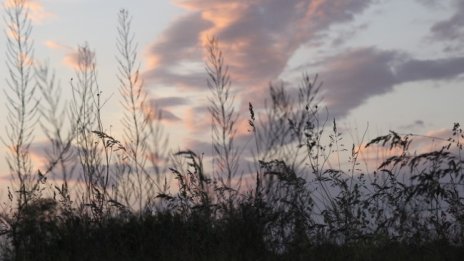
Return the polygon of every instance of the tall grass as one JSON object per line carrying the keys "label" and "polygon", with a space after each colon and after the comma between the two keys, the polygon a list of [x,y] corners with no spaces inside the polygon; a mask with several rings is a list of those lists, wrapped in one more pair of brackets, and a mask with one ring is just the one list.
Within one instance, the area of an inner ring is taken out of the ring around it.
{"label": "tall grass", "polygon": [[[144,89],[143,82],[140,77],[139,67],[137,60],[137,51],[133,33],[131,31],[131,18],[129,14],[126,10],[121,10],[118,19],[118,36],[117,43],[119,72],[117,76],[120,83],[121,102],[124,108],[124,114],[120,122],[124,128],[123,133],[123,143],[126,153],[125,157],[121,159],[120,164],[124,166],[124,170],[119,175],[121,198],[126,206],[136,205],[138,209],[143,209],[147,203],[155,198],[156,194],[156,183],[160,182],[162,167],[156,162],[157,158],[164,160],[166,149],[162,149],[163,143],[163,139],[161,131],[157,125],[161,116],[152,106],[148,100],[147,93]],[[149,170],[148,162],[151,162],[152,171]],[[153,142],[151,146],[148,143]]]}
{"label": "tall grass", "polygon": [[6,87],[5,92],[7,99],[8,123],[5,127],[6,135],[4,142],[8,150],[8,155],[6,160],[10,170],[12,178],[17,181],[13,190],[18,191],[17,196],[17,204],[19,213],[34,196],[31,187],[33,186],[35,178],[33,173],[30,156],[30,147],[33,140],[33,130],[37,122],[37,115],[38,101],[35,96],[36,90],[33,74],[33,66],[34,56],[33,43],[30,37],[32,27],[28,15],[26,7],[24,5],[24,1],[16,0],[12,1],[13,6],[6,10],[6,20],[8,27],[6,28],[7,50],[5,54],[9,77],[6,81]]}
{"label": "tall grass", "polygon": [[[4,260],[306,260],[310,259],[343,260],[404,259],[457,260],[463,252],[464,228],[464,177],[462,152],[464,135],[459,124],[454,124],[451,137],[437,150],[422,151],[414,148],[414,139],[437,139],[412,135],[401,135],[393,131],[361,145],[346,144],[335,120],[329,118],[327,111],[320,109],[318,92],[321,87],[318,77],[311,78],[305,73],[295,96],[286,85],[271,84],[265,108],[256,108],[254,99],[248,102],[249,116],[239,115],[234,107],[233,84],[229,76],[227,64],[217,39],[212,38],[207,47],[205,85],[210,91],[211,140],[213,165],[208,167],[202,151],[185,150],[169,154],[160,116],[153,108],[140,76],[130,14],[123,9],[118,16],[117,54],[119,89],[124,112],[121,121],[123,132],[119,137],[110,133],[103,122],[106,99],[100,89],[96,72],[95,53],[86,45],[79,47],[79,64],[74,79],[70,81],[74,96],[69,103],[62,103],[60,88],[50,67],[32,61],[31,26],[23,0],[15,0],[13,7],[7,9],[7,54],[10,77],[7,83],[8,107],[8,130],[5,144],[9,149],[7,160],[14,183],[1,216],[2,256]],[[35,169],[30,159],[33,130],[39,116],[42,129],[50,144],[44,169]],[[367,147],[392,151],[392,156],[385,158],[373,173],[360,168],[360,153]],[[250,141],[246,148],[234,143],[237,130],[236,123],[239,117],[249,117]],[[249,173],[242,172],[247,167],[238,165],[242,160],[253,162]],[[343,162],[343,154],[347,154],[348,162]]]}
{"label": "tall grass", "polygon": [[217,177],[220,181],[225,174],[226,178],[226,184],[230,189],[232,186],[231,179],[237,175],[238,165],[238,151],[234,144],[234,140],[237,130],[236,126],[237,116],[234,110],[234,102],[235,98],[231,91],[231,82],[228,73],[228,67],[224,63],[224,57],[219,47],[219,43],[215,38],[211,38],[207,47],[208,55],[208,59],[206,65],[206,71],[208,76],[207,85],[211,92],[209,111],[212,119],[211,130],[212,144],[215,156],[213,166],[216,172]]}

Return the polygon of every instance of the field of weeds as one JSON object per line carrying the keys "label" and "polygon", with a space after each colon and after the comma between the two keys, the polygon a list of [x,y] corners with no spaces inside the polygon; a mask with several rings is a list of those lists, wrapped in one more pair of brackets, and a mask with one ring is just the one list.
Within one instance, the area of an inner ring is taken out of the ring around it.
{"label": "field of weeds", "polygon": [[[102,122],[105,99],[99,89],[94,56],[87,45],[79,48],[79,66],[71,83],[73,95],[69,103],[64,104],[52,68],[32,62],[33,46],[30,21],[23,0],[15,0],[13,7],[6,9],[8,48],[5,56],[9,71],[5,92],[8,98],[8,116],[7,131],[2,137],[8,152],[7,160],[12,180],[1,213],[1,252],[3,260],[456,260],[464,254],[464,175],[462,154],[464,135],[458,122],[452,125],[449,139],[391,132],[358,145],[345,144],[337,124],[320,106],[318,92],[322,87],[318,78],[304,74],[298,90],[294,95],[284,86],[270,86],[265,108],[256,108],[252,100],[248,105],[248,115],[239,115],[234,108],[234,97],[226,63],[216,39],[211,37],[207,51],[205,87],[210,89],[211,145],[214,154],[207,161],[202,151],[169,151],[169,138],[158,114],[144,109],[148,98],[139,74],[137,54],[130,25],[131,17],[124,9],[118,15],[117,57],[120,98],[125,109],[120,122],[125,132],[111,136]],[[30,148],[35,135],[40,129],[50,141],[45,168],[38,169],[32,165]],[[360,155],[367,148],[391,152],[371,171],[364,170]],[[243,148],[235,139],[238,118],[248,118],[250,141]],[[414,143],[419,139],[423,142],[440,142],[436,150],[423,150]]]}

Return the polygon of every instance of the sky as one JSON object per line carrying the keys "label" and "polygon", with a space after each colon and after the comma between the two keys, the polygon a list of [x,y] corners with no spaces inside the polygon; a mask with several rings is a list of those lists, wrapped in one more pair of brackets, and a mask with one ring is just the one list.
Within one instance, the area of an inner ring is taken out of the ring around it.
{"label": "sky", "polygon": [[[452,128],[454,122],[464,122],[462,101],[464,94],[464,0],[458,0],[39,0],[28,0],[33,27],[31,35],[35,45],[35,59],[48,62],[55,70],[65,97],[70,95],[69,80],[74,74],[77,46],[87,43],[96,56],[99,85],[108,101],[104,108],[104,124],[117,135],[122,109],[118,90],[116,54],[117,16],[120,9],[126,8],[133,17],[132,27],[138,47],[142,76],[150,99],[164,115],[163,122],[172,144],[182,149],[191,148],[201,149],[202,139],[210,131],[205,67],[205,45],[209,37],[216,36],[230,71],[233,91],[236,96],[236,107],[245,123],[249,101],[260,106],[267,97],[269,84],[283,82],[290,88],[297,86],[303,72],[313,77],[317,74],[322,83],[321,99],[332,117],[355,137],[367,127],[371,136],[385,134],[389,129],[404,133],[413,133],[429,135],[440,135]],[[4,63],[0,63],[0,78],[7,79],[7,72]],[[5,122],[6,107],[0,106],[0,121]],[[6,40],[4,33],[0,45],[0,52],[5,53]],[[239,133],[246,133],[247,124],[239,123]],[[6,164],[0,164],[1,173],[9,173]]]}

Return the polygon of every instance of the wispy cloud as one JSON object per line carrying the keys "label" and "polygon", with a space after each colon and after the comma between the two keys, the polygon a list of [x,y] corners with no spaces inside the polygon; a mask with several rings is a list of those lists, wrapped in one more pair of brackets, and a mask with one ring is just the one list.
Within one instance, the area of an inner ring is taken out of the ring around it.
{"label": "wispy cloud", "polygon": [[82,67],[90,67],[94,61],[95,59],[95,52],[87,48],[83,49],[78,47],[79,48],[74,49],[66,54],[63,61],[68,66],[76,70],[77,70]]}
{"label": "wispy cloud", "polygon": [[146,116],[150,117],[152,121],[153,120],[159,120],[169,124],[176,123],[181,121],[181,119],[173,113],[167,108],[171,106],[162,106],[153,99],[152,99],[143,105],[143,108]]}
{"label": "wispy cloud", "polygon": [[74,48],[64,44],[62,44],[53,40],[46,40],[44,43],[45,46],[50,49],[60,51],[64,53],[63,62],[65,65],[74,70],[78,70],[80,66],[90,66],[92,61],[94,61],[95,57],[95,52],[87,47],[86,48],[80,47]]}
{"label": "wispy cloud", "polygon": [[[217,36],[227,64],[234,87],[239,96],[237,101],[258,103],[265,99],[269,82],[279,78],[288,67],[290,60],[300,48],[315,44],[330,45],[339,49],[326,54],[321,60],[314,61],[309,65],[298,67],[299,71],[313,71],[316,67],[324,83],[324,100],[333,116],[340,118],[347,116],[350,111],[366,102],[370,97],[393,92],[394,86],[408,82],[453,79],[464,73],[464,56],[455,55],[437,59],[417,58],[401,50],[386,50],[378,46],[365,46],[340,49],[343,42],[356,33],[366,29],[367,25],[354,22],[364,11],[379,2],[371,0],[251,0],[247,1],[231,0],[173,0],[173,2],[188,11],[185,15],[179,18],[168,27],[160,39],[154,42],[147,51],[148,69],[144,75],[149,82],[194,91],[202,90],[207,92],[205,72],[191,70],[192,63],[197,65],[205,58],[205,46],[209,37]],[[464,5],[462,1],[454,0],[458,11],[449,19],[435,24],[431,31],[435,36],[452,41],[459,38],[462,30],[461,21]],[[186,128],[192,132],[198,132],[205,129],[209,121],[197,121],[198,113],[193,110],[186,110],[180,118],[187,120]],[[336,37],[326,37],[333,27],[340,24],[349,25]],[[418,1],[429,6],[437,5],[439,1],[429,0]],[[241,111],[247,110],[242,106]]]}
{"label": "wispy cloud", "polygon": [[[41,2],[37,0],[25,0],[24,2],[24,6],[29,12],[29,18],[30,18],[32,22],[40,24],[41,23],[45,22],[45,21],[55,17],[55,14],[52,13],[46,10]],[[17,2],[21,2],[17,0],[8,0],[4,2],[5,9],[6,8],[12,8],[15,4]]]}
{"label": "wispy cloud", "polygon": [[181,106],[190,104],[190,102],[188,99],[181,97],[176,97],[170,96],[172,97],[167,97],[152,99],[151,102],[156,106],[161,107],[159,108],[174,107]]}
{"label": "wispy cloud", "polygon": [[66,169],[67,178],[70,179],[75,180],[79,177],[74,176],[76,169],[74,169],[80,165],[78,157],[70,157],[70,155],[75,155],[76,152],[77,154],[78,148],[72,144],[68,152],[64,154],[66,160],[62,163],[65,165],[58,164],[54,165],[51,173],[46,173],[46,172],[50,166],[51,162],[57,160],[58,156],[56,151],[52,148],[51,144],[47,142],[36,142],[31,146],[30,151],[30,155],[32,163],[35,172],[39,170],[43,173],[47,175],[47,178],[51,179],[62,180],[64,168]]}
{"label": "wispy cloud", "polygon": [[211,117],[209,116],[209,112],[207,107],[199,106],[201,107],[195,107],[186,109],[183,114],[184,128],[192,135],[190,136],[195,136],[199,137],[207,132],[209,133],[211,126]]}
{"label": "wispy cloud", "polygon": [[342,1],[324,0],[319,1],[297,0],[282,1],[278,0],[254,0],[250,1],[210,0],[203,1],[193,0],[176,0],[176,4],[190,11],[186,15],[180,18],[167,29],[160,40],[156,41],[149,50],[148,57],[150,68],[146,73],[147,79],[179,87],[205,87],[204,74],[200,73],[184,74],[180,75],[169,70],[187,62],[197,62],[202,59],[204,47],[209,37],[216,36],[220,39],[220,47],[223,51],[230,69],[231,75],[235,82],[251,87],[256,86],[262,86],[270,80],[277,78],[285,68],[289,60],[298,48],[308,42],[317,38],[319,33],[335,24],[352,20],[356,14],[360,13],[369,6],[371,0],[346,0]]}
{"label": "wispy cloud", "polygon": [[324,62],[324,71],[320,73],[324,81],[325,100],[331,113],[337,117],[343,117],[352,109],[356,108],[372,96],[386,93],[391,90],[393,86],[397,81],[391,66],[391,63],[397,59],[398,54],[390,51],[382,51],[371,47],[351,50],[345,52],[328,58]]}
{"label": "wispy cloud", "polygon": [[436,41],[444,41],[448,43],[446,46],[445,51],[457,51],[464,50],[462,43],[464,40],[464,1],[460,0],[454,0],[453,6],[456,11],[452,16],[447,19],[438,22],[433,25],[430,30],[431,32],[431,38]]}
{"label": "wispy cloud", "polygon": [[370,97],[387,93],[392,91],[394,86],[403,83],[416,81],[453,79],[464,72],[464,57],[454,57],[431,60],[422,60],[416,59],[403,52],[381,50],[374,47],[367,47],[348,50],[341,53],[327,58],[321,62],[323,70],[321,74],[324,81],[325,100],[331,113],[338,118],[346,116],[351,110],[361,105]]}
{"label": "wispy cloud", "polygon": [[400,130],[409,131],[419,129],[419,128],[422,129],[425,127],[425,122],[422,120],[415,120],[415,121],[409,124],[404,125],[400,126],[399,127]]}
{"label": "wispy cloud", "polygon": [[442,5],[444,1],[440,0],[415,0],[418,2],[422,4],[427,7],[434,8],[436,8]]}
{"label": "wispy cloud", "polygon": [[50,49],[59,50],[72,50],[72,48],[68,46],[64,45],[53,40],[46,40],[44,43],[45,46]]}

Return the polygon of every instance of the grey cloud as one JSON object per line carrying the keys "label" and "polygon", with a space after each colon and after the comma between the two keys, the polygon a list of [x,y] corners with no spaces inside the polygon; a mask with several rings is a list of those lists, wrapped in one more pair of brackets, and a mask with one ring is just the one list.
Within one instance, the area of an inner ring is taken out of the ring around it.
{"label": "grey cloud", "polygon": [[333,24],[350,21],[356,13],[359,13],[367,7],[370,1],[321,1],[316,5],[316,1],[289,0],[291,1],[257,1],[253,4],[250,4],[240,19],[219,33],[219,39],[228,43],[247,41],[248,44],[238,52],[232,52],[233,63],[241,65],[231,69],[247,81],[263,83],[274,79],[280,75],[286,66],[289,59],[300,46],[319,37],[319,33],[328,29]]}
{"label": "grey cloud", "polygon": [[175,122],[181,121],[182,120],[173,113],[167,110],[163,109],[158,109],[158,111],[157,111],[161,117],[162,120],[165,120]]}
{"label": "grey cloud", "polygon": [[[155,99],[151,99],[149,102],[149,109],[150,109],[158,116],[163,120],[174,122],[182,121],[181,120],[181,119],[175,115],[175,114],[165,108],[170,107],[171,106],[162,106],[162,103],[166,104],[173,103],[173,104],[177,102],[178,103],[182,101],[182,99],[181,98],[175,99],[174,100],[172,96],[167,98]],[[162,102],[157,102],[160,101]]]}
{"label": "grey cloud", "polygon": [[450,42],[445,50],[450,51],[459,50],[463,50],[462,42],[464,39],[464,1],[460,0],[455,0],[454,5],[456,12],[449,18],[445,20],[438,22],[432,26],[430,30],[432,39],[436,41],[445,41]]}
{"label": "grey cloud", "polygon": [[[30,149],[30,153],[33,159],[39,159],[43,165],[41,171],[44,172],[46,168],[50,167],[50,162],[56,160],[57,156],[60,152],[53,149],[52,145],[48,142],[36,142],[31,145]],[[76,181],[80,179],[79,174],[81,170],[81,166],[78,157],[74,157],[79,149],[75,145],[71,145],[68,151],[62,155],[65,160],[64,164],[66,169],[67,179]],[[60,164],[56,164],[50,173],[44,173],[48,179],[52,180],[63,181],[63,176],[64,170]]]}
{"label": "grey cloud", "polygon": [[197,106],[193,108],[193,111],[198,114],[209,115],[209,110],[208,106]]}
{"label": "grey cloud", "polygon": [[196,48],[198,44],[198,33],[211,27],[211,23],[202,19],[200,12],[194,12],[181,18],[172,24],[164,33],[160,41],[151,47],[150,52],[156,54],[159,59],[159,63],[170,65],[175,64],[180,60],[188,58],[202,58],[198,54]]}
{"label": "grey cloud", "polygon": [[385,51],[370,47],[351,50],[327,59],[324,65],[324,70],[321,75],[324,82],[323,91],[325,91],[325,100],[328,104],[330,113],[336,117],[344,117],[353,109],[364,103],[370,97],[387,93],[393,90],[393,86],[407,82],[426,80],[436,80],[451,79],[458,76],[464,72],[464,57],[458,57],[446,58],[435,60],[417,60],[397,51]]}
{"label": "grey cloud", "polygon": [[[234,140],[234,149],[239,153],[238,164],[239,168],[238,173],[247,173],[251,170],[252,172],[256,168],[252,167],[257,164],[254,162],[253,157],[252,150],[254,149],[250,143],[251,139],[250,135],[239,135]],[[204,161],[209,160],[215,153],[211,143],[198,140],[190,140],[186,142],[186,148],[182,148],[180,149],[190,150],[194,152],[198,155],[204,156]]]}
{"label": "grey cloud", "polygon": [[165,98],[161,98],[153,99],[151,100],[152,104],[156,104],[155,105],[160,108],[173,107],[179,106],[186,105],[190,104],[190,101],[188,99],[179,97],[163,97]]}
{"label": "grey cloud", "polygon": [[358,25],[357,25],[350,28],[344,31],[339,32],[335,38],[333,40],[331,44],[334,47],[339,47],[345,43],[352,37],[361,31],[362,31],[368,28],[368,24],[366,23]]}
{"label": "grey cloud", "polygon": [[190,140],[186,142],[186,148],[181,148],[187,150],[191,150],[197,154],[199,155],[203,155],[207,157],[211,157],[213,152],[213,148],[211,144],[212,143],[205,142],[198,140]]}
{"label": "grey cloud", "polygon": [[431,79],[436,80],[454,77],[464,72],[464,57],[451,57],[453,58],[448,58],[433,60],[412,60],[408,61],[403,64],[399,65],[397,69],[397,80],[400,82],[405,82],[421,80],[427,80]]}
{"label": "grey cloud", "polygon": [[351,51],[328,59],[325,65],[325,70],[321,75],[324,82],[323,90],[326,91],[325,96],[325,100],[328,104],[330,113],[338,117],[345,116],[351,109],[355,108],[372,96],[382,94],[391,90],[393,86],[397,81],[390,65],[398,54],[394,52],[381,51],[374,48],[364,48]]}
{"label": "grey cloud", "polygon": [[[167,29],[160,41],[154,43],[149,54],[158,60],[158,65],[146,73],[148,79],[172,86],[201,89],[207,91],[205,87],[206,74],[197,72],[186,74],[171,70],[185,63],[201,61],[203,51],[201,39],[208,30],[214,29],[220,41],[220,47],[230,68],[231,79],[240,86],[248,86],[240,89],[242,101],[247,102],[261,94],[267,92],[267,83],[277,78],[284,70],[289,60],[300,46],[317,41],[335,24],[350,22],[376,1],[368,0],[347,0],[343,1],[325,0],[318,1],[300,0],[252,0],[248,1],[228,0],[185,0],[176,2],[192,12],[178,20]],[[456,77],[464,71],[464,57],[456,57],[431,60],[419,60],[398,51],[386,51],[371,47],[350,50],[317,62],[318,68],[323,68],[319,76],[324,82],[323,91],[331,113],[338,117],[344,117],[351,110],[362,104],[370,97],[387,93],[393,90],[393,86],[405,82],[428,80],[439,80]],[[447,24],[455,22],[461,24],[464,11],[456,14],[448,20],[435,25],[435,33],[451,37],[462,29],[450,24],[449,33],[443,27]],[[460,2],[458,10],[464,10],[464,2]],[[215,23],[223,22],[217,27]],[[428,0],[423,3],[433,3]]]}
{"label": "grey cloud", "polygon": [[206,77],[206,73],[198,73],[186,75],[182,75],[171,72],[165,68],[158,68],[153,70],[152,70],[145,73],[145,77],[147,77],[150,82],[160,83],[169,86],[174,86],[180,89],[186,89],[203,90],[201,89],[207,90]]}
{"label": "grey cloud", "polygon": [[145,72],[143,76],[151,82],[183,86],[201,86],[206,84],[203,75],[190,75],[186,76],[170,71],[182,62],[191,60],[196,61],[201,61],[201,54],[198,41],[200,32],[207,29],[211,26],[210,22],[203,20],[200,12],[194,12],[181,18],[172,24],[164,33],[160,40],[149,49],[149,54],[155,67]]}
{"label": "grey cloud", "polygon": [[442,3],[443,5],[443,0],[415,0],[418,2],[421,4],[422,4],[427,7],[433,8],[437,8],[439,5],[440,7]]}
{"label": "grey cloud", "polygon": [[[197,87],[204,86],[204,80],[200,80],[196,74],[186,76],[170,72],[166,68],[179,64],[183,61],[201,61],[200,55],[203,51],[201,45],[201,35],[211,29],[215,29],[231,73],[232,79],[236,82],[250,86],[260,86],[265,82],[277,78],[282,72],[286,66],[288,61],[299,47],[317,38],[322,31],[329,29],[332,24],[351,21],[355,15],[367,8],[372,0],[349,0],[339,1],[327,0],[321,1],[293,0],[283,1],[279,0],[227,1],[221,0],[209,1],[188,0],[186,1],[175,1],[180,5],[192,10],[191,14],[183,17],[168,28],[161,40],[155,43],[150,51],[151,55],[158,58],[159,63],[157,67],[147,72],[146,75],[149,79],[167,84],[185,86],[192,85]],[[212,13],[226,21],[226,26],[216,28],[214,24],[216,18],[206,17]],[[188,79],[194,79],[190,83]]]}

